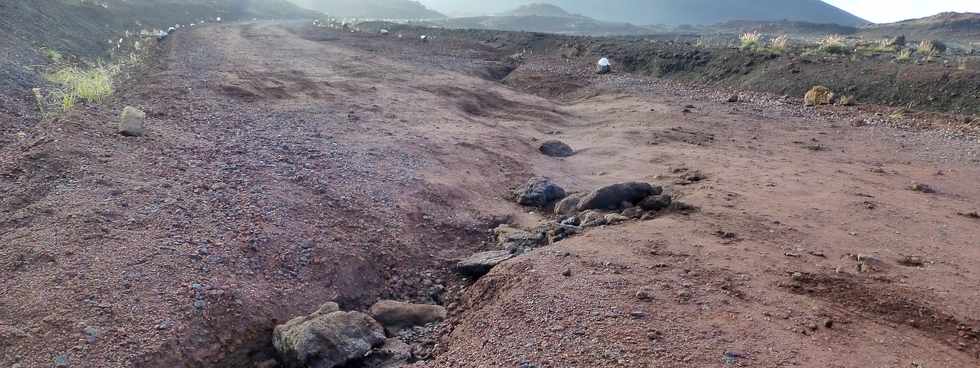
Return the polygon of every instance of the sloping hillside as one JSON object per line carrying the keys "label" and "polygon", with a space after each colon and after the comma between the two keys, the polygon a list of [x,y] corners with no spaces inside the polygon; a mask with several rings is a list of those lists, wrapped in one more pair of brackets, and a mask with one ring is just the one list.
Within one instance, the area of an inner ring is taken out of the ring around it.
{"label": "sloping hillside", "polygon": [[933,16],[886,24],[872,25],[862,30],[861,34],[867,37],[892,37],[903,35],[913,40],[930,39],[936,39],[951,43],[956,43],[961,46],[980,47],[980,13],[942,13]]}
{"label": "sloping hillside", "polygon": [[[861,25],[869,22],[819,0],[728,0],[724,1],[712,0],[607,0],[600,2],[593,0],[553,0],[552,3],[570,12],[606,21],[627,22],[640,25],[657,24],[673,25],[690,24],[712,24],[735,20],[780,20],[803,21],[815,23],[835,23],[845,25]],[[474,4],[455,0],[424,0],[427,5],[445,12],[457,12],[476,9],[488,14],[504,11],[532,1],[524,0],[507,0]]]}
{"label": "sloping hillside", "polygon": [[262,18],[316,17],[315,12],[299,8],[285,0],[216,0],[208,1],[186,0],[104,0],[99,3],[57,0],[5,1],[0,1],[0,39],[0,133],[6,132],[32,118],[35,112],[30,90],[43,82],[39,76],[40,69],[49,62],[44,50],[50,50],[66,57],[78,57],[91,60],[105,56],[127,32],[131,35],[143,30],[162,29],[178,23],[185,24],[220,17],[226,20]]}
{"label": "sloping hillside", "polygon": [[366,18],[420,19],[431,19],[446,18],[443,14],[425,7],[417,1],[409,0],[292,0],[298,5],[334,16]]}

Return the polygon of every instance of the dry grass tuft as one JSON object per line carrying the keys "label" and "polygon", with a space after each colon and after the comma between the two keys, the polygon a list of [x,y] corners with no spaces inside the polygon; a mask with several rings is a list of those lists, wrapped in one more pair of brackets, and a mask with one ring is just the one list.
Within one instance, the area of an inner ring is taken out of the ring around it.
{"label": "dry grass tuft", "polygon": [[38,88],[33,89],[33,93],[40,111],[44,116],[56,109],[49,110],[47,106],[57,107],[57,111],[66,112],[75,107],[79,102],[96,103],[103,103],[114,91],[113,85],[114,79],[120,71],[120,67],[113,65],[100,65],[90,68],[84,68],[76,66],[63,66],[44,76],[47,80],[57,86],[46,95]]}
{"label": "dry grass tuft", "polygon": [[757,32],[749,32],[743,33],[740,37],[741,49],[746,50],[754,51],[762,48],[762,35]]}
{"label": "dry grass tuft", "polygon": [[845,54],[849,52],[845,37],[838,35],[830,35],[825,37],[819,41],[818,49],[819,51],[831,54]]}
{"label": "dry grass tuft", "polygon": [[784,52],[788,48],[789,44],[789,37],[786,35],[782,35],[777,37],[770,40],[769,47],[772,50],[780,52]]}

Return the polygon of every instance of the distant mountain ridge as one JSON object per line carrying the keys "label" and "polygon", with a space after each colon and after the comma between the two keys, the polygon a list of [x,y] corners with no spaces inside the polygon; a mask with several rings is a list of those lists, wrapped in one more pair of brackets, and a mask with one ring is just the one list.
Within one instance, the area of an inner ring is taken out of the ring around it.
{"label": "distant mountain ridge", "polygon": [[443,18],[447,16],[426,7],[417,1],[409,0],[290,0],[298,5],[310,9],[322,12],[332,16],[367,18],[412,19],[437,19]]}
{"label": "distant mountain ridge", "polygon": [[536,32],[547,33],[600,36],[607,35],[634,35],[651,33],[650,29],[621,22],[606,22],[580,15],[570,13],[555,5],[542,3],[534,3],[516,8],[493,16],[459,17],[442,20],[439,24],[452,28],[483,29]]}
{"label": "distant mountain ridge", "polygon": [[[619,22],[627,22],[639,25],[661,24],[666,25],[708,25],[737,20],[776,21],[784,20],[817,23],[831,23],[849,26],[857,26],[871,23],[820,0],[548,0],[549,3],[564,9],[568,12],[606,21]],[[501,0],[483,3],[461,2],[457,0],[425,0],[426,4],[441,11],[455,12],[472,11],[481,11],[485,14],[492,14],[542,0]]]}
{"label": "distant mountain ridge", "polygon": [[546,3],[532,3],[534,4],[523,5],[515,9],[505,12],[499,15],[512,16],[538,16],[561,17],[570,17],[575,16],[558,6]]}

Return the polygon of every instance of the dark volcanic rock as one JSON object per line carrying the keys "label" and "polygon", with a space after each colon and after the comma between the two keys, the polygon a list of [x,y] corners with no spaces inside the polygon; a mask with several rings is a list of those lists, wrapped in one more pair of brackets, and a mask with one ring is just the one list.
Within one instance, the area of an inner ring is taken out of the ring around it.
{"label": "dark volcanic rock", "polygon": [[662,193],[662,188],[647,183],[635,182],[629,182],[606,186],[595,190],[584,197],[579,203],[577,207],[578,211],[583,211],[592,209],[607,210],[614,210],[622,208],[624,203],[634,204],[649,196]]}
{"label": "dark volcanic rock", "polygon": [[565,190],[547,178],[541,177],[536,177],[529,180],[527,184],[518,189],[515,193],[517,200],[519,204],[528,206],[545,207],[553,202],[561,199],[566,196]]}
{"label": "dark volcanic rock", "polygon": [[658,194],[656,195],[652,195],[642,200],[638,205],[643,209],[649,211],[658,211],[669,208],[672,202],[672,197],[668,194]]}
{"label": "dark volcanic rock", "polygon": [[457,273],[474,278],[482,276],[489,272],[494,266],[513,257],[511,251],[503,250],[501,251],[490,251],[475,254],[457,263],[454,268]]}
{"label": "dark volcanic rock", "polygon": [[563,142],[556,140],[550,140],[541,144],[539,150],[542,154],[553,157],[566,157],[574,155],[575,152],[573,148]]}

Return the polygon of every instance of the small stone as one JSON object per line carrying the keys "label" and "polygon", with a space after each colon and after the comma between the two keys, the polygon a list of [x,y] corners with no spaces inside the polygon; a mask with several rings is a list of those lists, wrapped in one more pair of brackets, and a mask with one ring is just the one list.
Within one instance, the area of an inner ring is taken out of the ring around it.
{"label": "small stone", "polygon": [[631,218],[616,213],[612,213],[604,216],[605,222],[608,224],[615,224],[627,221]]}
{"label": "small stone", "polygon": [[919,256],[907,256],[903,258],[905,259],[900,260],[898,264],[909,267],[922,267],[926,264],[923,258]]}
{"label": "small stone", "polygon": [[936,193],[937,191],[929,185],[921,183],[912,183],[909,188],[910,190],[922,193],[930,194],[932,193]]}
{"label": "small stone", "polygon": [[540,145],[539,150],[542,154],[552,157],[568,157],[574,155],[575,152],[574,149],[565,143],[557,140],[550,140],[546,141]]}
{"label": "small stone", "polygon": [[580,224],[578,217],[572,216],[562,220],[560,223],[561,225],[572,226],[579,226]]}
{"label": "small stone", "polygon": [[649,289],[644,288],[636,292],[635,297],[640,300],[643,301],[648,301],[653,300],[654,296],[653,297],[653,292]]}
{"label": "small stone", "polygon": [[83,333],[85,336],[86,341],[90,344],[94,344],[99,336],[100,332],[98,328],[92,326],[88,326],[83,329]]}
{"label": "small stone", "polygon": [[735,103],[739,102],[739,96],[738,94],[734,94],[728,98],[727,102],[731,103]]}
{"label": "small stone", "polygon": [[158,330],[167,330],[171,328],[175,325],[175,321],[167,319],[169,320],[163,320],[154,327]]}
{"label": "small stone", "polygon": [[833,320],[828,318],[829,319],[825,319],[823,323],[824,327],[829,329],[833,327],[834,323],[834,321]]}
{"label": "small stone", "polygon": [[562,271],[562,275],[566,277],[570,277],[572,274],[572,272],[570,268],[566,268]]}
{"label": "small stone", "polygon": [[145,133],[145,129],[144,124],[146,115],[143,111],[131,106],[126,106],[121,115],[119,125],[119,133],[124,136],[135,137],[143,136]]}
{"label": "small stone", "polygon": [[644,213],[644,209],[638,206],[633,206],[635,207],[630,207],[623,210],[621,214],[626,217],[632,219],[641,218]]}

